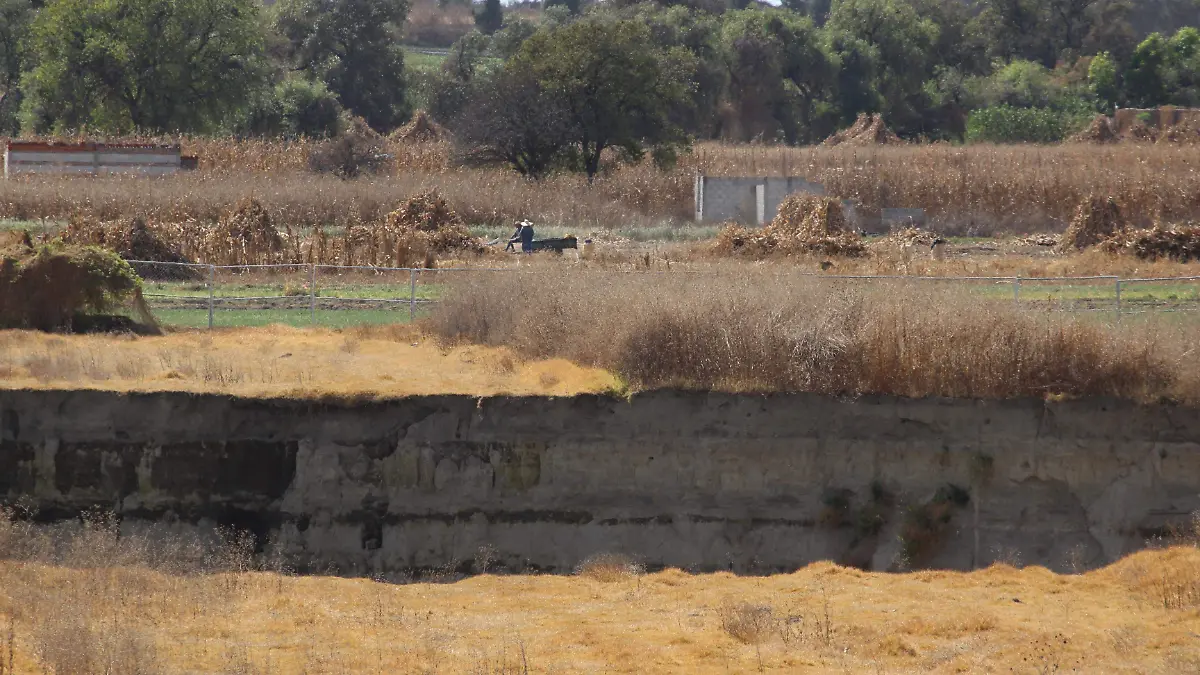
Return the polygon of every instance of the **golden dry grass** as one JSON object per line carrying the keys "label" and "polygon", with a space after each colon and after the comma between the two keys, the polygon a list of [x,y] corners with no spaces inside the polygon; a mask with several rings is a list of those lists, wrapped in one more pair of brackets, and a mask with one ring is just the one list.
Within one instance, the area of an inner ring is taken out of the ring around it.
{"label": "golden dry grass", "polygon": [[676,569],[609,582],[584,576],[479,576],[451,583],[393,585],[366,580],[292,576],[257,572],[189,575],[155,572],[135,567],[73,568],[36,563],[0,562],[0,648],[12,617],[16,673],[110,673],[114,675],[208,673],[300,674],[467,673],[913,673],[1047,673],[1051,672],[1184,673],[1200,669],[1200,598],[1179,607],[1162,603],[1163,583],[1194,583],[1200,570],[1200,549],[1176,548],[1138,553],[1108,568],[1075,576],[1058,576],[1042,568],[1018,569],[1001,565],[972,573],[922,572],[896,575],[868,573],[820,562],[788,575],[740,578],[728,573],[694,576]]}
{"label": "golden dry grass", "polygon": [[272,326],[264,328],[182,332],[152,337],[100,335],[51,335],[30,331],[0,331],[0,387],[9,388],[216,392],[252,396],[296,396],[331,395],[388,397],[393,396],[455,394],[569,395],[609,390],[616,384],[611,374],[558,359],[525,360],[506,349],[472,346],[441,349],[414,329],[399,327],[349,329],[345,331],[309,330]]}
{"label": "golden dry grass", "polygon": [[1057,395],[1115,397],[1144,401],[1168,398],[1190,404],[1200,401],[1200,374],[1194,356],[1194,322],[1169,313],[1112,322],[1113,313],[1056,311],[1056,302],[1027,297],[1022,309],[1014,307],[1011,284],[988,281],[973,286],[904,280],[837,280],[798,275],[782,266],[714,267],[696,274],[616,273],[553,269],[517,274],[457,279],[430,318],[426,326],[449,344],[462,342],[508,347],[532,358],[563,358],[613,371],[636,387],[737,391],[805,391],[837,396],[870,394],[996,399]]}

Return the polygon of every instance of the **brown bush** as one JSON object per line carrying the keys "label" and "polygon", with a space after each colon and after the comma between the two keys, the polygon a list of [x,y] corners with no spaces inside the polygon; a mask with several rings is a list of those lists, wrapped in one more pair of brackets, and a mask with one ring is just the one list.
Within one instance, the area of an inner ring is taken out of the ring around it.
{"label": "brown bush", "polygon": [[7,328],[29,328],[48,331],[70,330],[81,315],[111,312],[126,302],[140,300],[140,281],[129,265],[113,253],[96,247],[51,243],[34,246],[20,244],[4,251],[0,260],[0,325]]}
{"label": "brown bush", "polygon": [[1095,245],[1125,230],[1126,226],[1119,207],[1113,198],[1093,195],[1078,205],[1074,218],[1057,246],[1063,251],[1082,250]]}
{"label": "brown bush", "polygon": [[735,224],[728,225],[718,236],[715,248],[717,253],[725,255],[740,255],[757,258],[778,255],[809,254],[851,257],[863,255],[866,251],[859,234],[848,227],[845,221],[842,204],[834,199],[799,193],[785,198],[772,222],[761,230],[747,229]]}
{"label": "brown bush", "polygon": [[1045,396],[1049,393],[1146,399],[1165,395],[1190,401],[1200,380],[1185,355],[1188,339],[1166,327],[1118,328],[1066,314],[1033,313],[1015,309],[1010,302],[988,302],[969,292],[880,280],[859,287],[770,268],[757,271],[743,267],[723,272],[650,274],[573,271],[524,274],[456,281],[429,320],[428,328],[444,340],[507,346],[532,357],[561,357],[609,369],[637,387],[741,391],[805,391],[836,395],[887,394],[910,397],[1005,398]]}
{"label": "brown bush", "polygon": [[619,554],[607,553],[601,553],[590,556],[579,564],[574,570],[576,575],[583,576],[604,583],[613,583],[627,580],[644,573],[644,567],[627,556]]}

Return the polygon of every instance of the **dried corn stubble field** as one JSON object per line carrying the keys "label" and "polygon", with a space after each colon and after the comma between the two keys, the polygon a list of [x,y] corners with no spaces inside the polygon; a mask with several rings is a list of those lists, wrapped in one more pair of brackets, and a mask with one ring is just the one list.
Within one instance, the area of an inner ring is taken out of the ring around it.
{"label": "dried corn stubble field", "polygon": [[[159,673],[283,674],[486,673],[742,673],[759,672],[902,673],[1195,672],[1200,666],[1200,551],[1192,544],[1137,553],[1108,568],[1077,575],[1056,575],[1044,569],[1000,565],[976,572],[867,573],[820,562],[788,575],[743,578],[729,574],[691,575],[677,569],[648,574],[612,555],[582,565],[575,576],[480,575],[460,580],[449,572],[416,582],[394,583],[257,571],[242,541],[205,549],[174,539],[169,547],[128,533],[118,539],[104,525],[45,533],[25,524],[0,521],[7,559],[0,562],[0,672],[69,675]],[[487,551],[480,551],[474,566],[487,569]]]}
{"label": "dried corn stubble field", "polygon": [[212,222],[240,199],[253,196],[263,202],[274,221],[295,227],[344,226],[380,219],[402,199],[431,187],[438,188],[471,225],[506,224],[524,216],[541,223],[567,225],[584,234],[590,230],[689,221],[693,211],[693,181],[696,171],[714,175],[797,175],[824,184],[831,195],[859,199],[866,208],[909,207],[926,209],[935,222],[956,232],[1051,231],[1063,229],[1077,204],[1093,193],[1115,198],[1133,223],[1142,227],[1157,219],[1170,222],[1200,218],[1200,148],[1193,146],[1088,145],[1032,146],[783,147],[701,144],[671,171],[657,171],[649,163],[612,168],[590,188],[582,177],[562,175],[534,184],[508,171],[468,169],[450,165],[447,144],[391,142],[395,164],[385,176],[350,182],[306,173],[309,144],[221,139],[191,139],[184,142],[185,151],[200,155],[200,172],[157,180],[122,179],[32,178],[0,183],[0,217],[34,220],[86,213],[105,220],[137,215],[173,222],[192,218]]}
{"label": "dried corn stubble field", "polygon": [[123,391],[184,391],[225,393],[248,396],[390,396],[456,394],[568,395],[606,391],[616,387],[614,377],[604,371],[582,367],[561,359],[525,360],[506,349],[471,346],[442,349],[414,329],[403,327],[367,327],[337,332],[269,326],[264,328],[172,333],[158,337],[95,335],[56,336],[29,331],[0,331],[0,386],[7,388],[97,389]]}

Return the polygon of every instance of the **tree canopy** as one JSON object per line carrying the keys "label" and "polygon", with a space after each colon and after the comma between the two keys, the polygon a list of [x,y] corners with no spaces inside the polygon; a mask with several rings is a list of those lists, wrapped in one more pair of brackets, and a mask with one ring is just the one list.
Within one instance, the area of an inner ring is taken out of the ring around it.
{"label": "tree canopy", "polygon": [[403,123],[411,112],[407,101],[403,49],[399,38],[410,7],[406,0],[281,0],[276,10],[276,28],[288,42],[287,56],[292,67],[313,79],[323,81],[338,97],[342,105],[377,129],[388,129]]}
{"label": "tree canopy", "polygon": [[216,129],[238,107],[261,79],[260,59],[264,40],[260,25],[258,3],[254,0],[52,0],[36,14],[28,39],[33,67],[24,77],[22,88],[33,129],[81,129],[85,127],[120,132],[136,131],[161,132]]}
{"label": "tree canopy", "polygon": [[689,105],[689,82],[685,76],[692,56],[684,49],[664,50],[655,45],[648,26],[636,21],[586,17],[556,30],[541,30],[527,40],[508,65],[512,72],[529,76],[562,105],[568,118],[571,140],[581,168],[591,179],[599,172],[601,156],[606,149],[615,148],[628,158],[641,158],[648,147],[663,152],[686,140],[683,132],[672,121],[674,109]]}

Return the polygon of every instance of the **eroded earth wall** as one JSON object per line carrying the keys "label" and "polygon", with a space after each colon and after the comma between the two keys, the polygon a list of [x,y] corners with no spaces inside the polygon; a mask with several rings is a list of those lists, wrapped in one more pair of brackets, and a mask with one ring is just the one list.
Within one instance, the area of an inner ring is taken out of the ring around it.
{"label": "eroded earth wall", "polygon": [[590,554],[623,553],[654,566],[746,572],[789,570],[821,558],[878,570],[904,565],[965,568],[1003,558],[1062,570],[1105,563],[1135,549],[1200,508],[1200,415],[1193,409],[1096,400],[987,402],[877,398],[842,400],[809,395],[746,396],[709,393],[652,392],[625,400],[594,396],[563,398],[443,396],[360,403],[243,399],[193,394],[11,391],[0,393],[0,502],[31,504],[42,521],[69,519],[88,509],[111,509],[128,528],[151,520],[166,528],[210,529],[222,525],[248,529],[305,565],[354,574],[383,574],[456,565],[465,569],[484,546],[508,569],[569,570]]}

